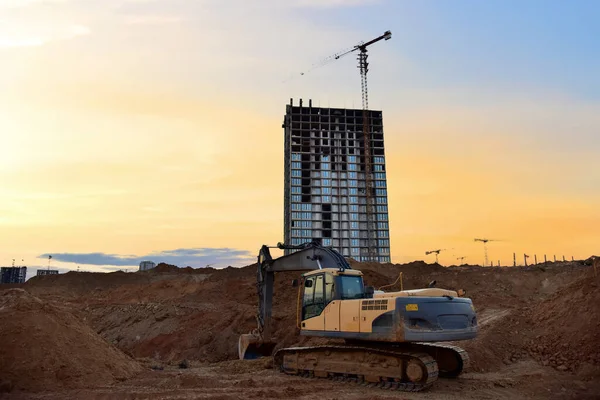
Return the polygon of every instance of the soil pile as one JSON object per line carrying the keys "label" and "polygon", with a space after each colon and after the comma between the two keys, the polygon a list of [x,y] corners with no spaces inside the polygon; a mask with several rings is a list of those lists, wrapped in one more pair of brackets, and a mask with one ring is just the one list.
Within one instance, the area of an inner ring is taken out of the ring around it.
{"label": "soil pile", "polygon": [[[191,275],[187,273],[169,274],[145,284],[127,285],[90,296],[79,302],[87,304],[84,315],[88,315],[91,324],[103,337],[137,357],[148,357],[164,363],[177,363],[183,358],[212,362],[237,359],[237,341],[240,334],[249,332],[256,327],[257,298],[255,277],[256,265],[243,268],[228,268],[201,275]],[[473,365],[487,371],[495,370],[526,355],[521,337],[529,325],[520,321],[525,305],[561,284],[570,277],[568,268],[546,269],[460,267],[447,268],[434,264],[414,262],[402,265],[354,263],[353,267],[363,271],[366,284],[379,288],[386,285],[385,291],[400,290],[400,281],[391,286],[402,271],[402,288],[409,289],[426,287],[433,280],[437,281],[437,286],[452,289],[464,288],[472,299],[479,314],[490,315],[489,324],[483,325],[479,340],[458,343],[472,350]],[[276,348],[314,343],[319,341],[299,336],[296,326],[297,289],[290,284],[300,273],[276,273],[273,304],[273,332],[278,344]],[[507,314],[505,310],[516,310]]]}
{"label": "soil pile", "polygon": [[58,296],[62,299],[70,297],[78,297],[83,296],[88,297],[96,295],[99,292],[116,288],[126,285],[132,285],[136,284],[147,283],[151,281],[151,276],[146,274],[136,273],[127,273],[120,271],[109,273],[103,273],[70,271],[64,274],[40,276],[31,277],[22,287],[31,293],[47,296],[52,295]]}
{"label": "soil pile", "polygon": [[45,302],[21,289],[0,290],[0,374],[3,391],[21,390],[28,391],[38,391],[67,388],[91,387],[127,379],[142,371],[142,367],[135,361],[108,343],[85,324],[64,309]]}
{"label": "soil pile", "polygon": [[526,341],[531,331],[531,326],[527,324],[526,318],[516,309],[488,308],[477,312],[479,333],[476,338],[472,340],[453,343],[465,349],[468,353],[470,358],[470,370],[477,372],[487,372],[498,371],[508,365],[514,364],[527,358]]}
{"label": "soil pile", "polygon": [[[240,268],[211,269],[192,269],[161,265],[161,268],[135,273],[116,273],[106,274],[72,273],[31,281],[23,287],[41,298],[61,298],[97,332],[120,349],[135,357],[152,358],[155,362],[176,364],[183,359],[213,362],[236,359],[239,334],[248,333],[256,327],[255,315],[257,311],[256,265]],[[366,284],[387,291],[421,288],[436,280],[436,286],[449,289],[465,289],[475,305],[480,323],[480,334],[476,340],[456,343],[468,349],[475,371],[497,371],[507,365],[528,357],[527,341],[535,337],[536,325],[528,321],[527,310],[580,276],[588,267],[567,263],[544,267],[484,268],[475,266],[445,267],[419,261],[401,265],[387,264],[352,263],[352,267],[363,271]],[[300,272],[276,273],[273,304],[273,331],[278,347],[318,343],[323,340],[298,336],[296,325],[296,307],[298,291],[290,283]],[[580,331],[572,331],[571,335],[581,335]],[[402,285],[398,279],[402,272]]]}
{"label": "soil pile", "polygon": [[531,320],[538,335],[527,344],[534,358],[561,371],[576,371],[588,375],[600,376],[600,277],[596,277],[591,270],[586,275],[556,292],[549,298],[539,303],[531,312]]}
{"label": "soil pile", "polygon": [[163,263],[159,263],[156,267],[144,272],[153,274],[158,273],[177,273],[200,274],[208,274],[212,273],[217,270],[211,267],[199,268],[193,268],[189,266],[182,268],[174,265]]}

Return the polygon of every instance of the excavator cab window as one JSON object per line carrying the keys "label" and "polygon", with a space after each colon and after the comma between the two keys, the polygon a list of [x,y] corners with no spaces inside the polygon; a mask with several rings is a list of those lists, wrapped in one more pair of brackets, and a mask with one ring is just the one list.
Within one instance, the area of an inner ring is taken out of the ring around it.
{"label": "excavator cab window", "polygon": [[302,313],[302,320],[320,315],[325,307],[324,274],[318,274],[305,279]]}
{"label": "excavator cab window", "polygon": [[345,276],[340,276],[341,295],[341,299],[360,299],[364,297],[364,286],[362,277],[358,276]]}

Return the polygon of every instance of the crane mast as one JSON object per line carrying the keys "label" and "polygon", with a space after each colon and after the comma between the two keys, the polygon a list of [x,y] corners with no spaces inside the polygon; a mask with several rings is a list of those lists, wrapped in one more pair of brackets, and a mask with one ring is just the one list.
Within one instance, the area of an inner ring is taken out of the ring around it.
{"label": "crane mast", "polygon": [[[484,267],[488,265],[488,252],[487,243],[493,241],[498,241],[498,240],[482,238],[475,238],[474,241],[477,242],[482,242],[484,247]],[[490,266],[492,266],[491,263]]]}
{"label": "crane mast", "polygon": [[319,67],[353,52],[358,51],[358,58],[361,82],[362,105],[364,164],[366,205],[367,225],[367,237],[368,257],[363,257],[363,261],[378,261],[377,240],[375,235],[376,229],[374,194],[372,167],[371,133],[369,117],[368,92],[367,78],[368,68],[368,61],[367,47],[382,40],[390,40],[392,36],[390,29],[380,36],[365,43],[362,42],[349,49],[328,57],[321,63],[313,68]]}
{"label": "crane mast", "polygon": [[425,254],[427,255],[431,254],[435,254],[436,259],[436,263],[438,263],[438,257],[440,252],[445,250],[447,249],[438,249],[436,250],[426,251]]}
{"label": "crane mast", "polygon": [[356,46],[348,52],[335,57],[337,59],[350,52],[359,50],[358,59],[359,63],[358,67],[360,71],[361,79],[361,86],[363,117],[363,139],[364,161],[365,185],[366,205],[367,227],[367,244],[368,252],[367,261],[378,261],[377,240],[375,236],[376,228],[373,179],[372,170],[372,162],[370,118],[368,99],[368,83],[367,79],[368,67],[368,58],[367,47],[381,40],[387,40],[391,39],[391,31],[386,31],[384,34],[368,42]]}
{"label": "crane mast", "polygon": [[374,208],[372,166],[371,141],[368,100],[367,75],[368,70],[367,53],[366,47],[362,47],[358,56],[361,79],[362,104],[363,110],[363,138],[364,160],[365,184],[366,207],[367,225],[367,246],[368,261],[377,261],[377,242],[374,234],[376,231],[376,225]]}

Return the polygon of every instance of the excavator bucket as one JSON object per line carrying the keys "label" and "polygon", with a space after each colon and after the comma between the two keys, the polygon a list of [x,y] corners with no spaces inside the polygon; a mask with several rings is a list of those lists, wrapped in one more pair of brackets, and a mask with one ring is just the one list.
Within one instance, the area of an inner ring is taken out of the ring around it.
{"label": "excavator bucket", "polygon": [[267,357],[271,356],[273,350],[277,343],[263,341],[263,339],[258,336],[254,334],[243,334],[239,336],[238,346],[238,350],[239,358],[248,360],[252,359],[256,359],[262,357]]}

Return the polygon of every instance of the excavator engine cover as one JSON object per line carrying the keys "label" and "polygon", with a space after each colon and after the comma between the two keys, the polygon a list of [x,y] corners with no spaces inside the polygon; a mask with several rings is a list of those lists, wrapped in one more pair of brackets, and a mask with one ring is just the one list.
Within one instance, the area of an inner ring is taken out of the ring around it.
{"label": "excavator engine cover", "polygon": [[255,334],[243,334],[239,336],[238,347],[238,352],[239,358],[248,360],[271,356],[276,343],[272,342],[267,342]]}

